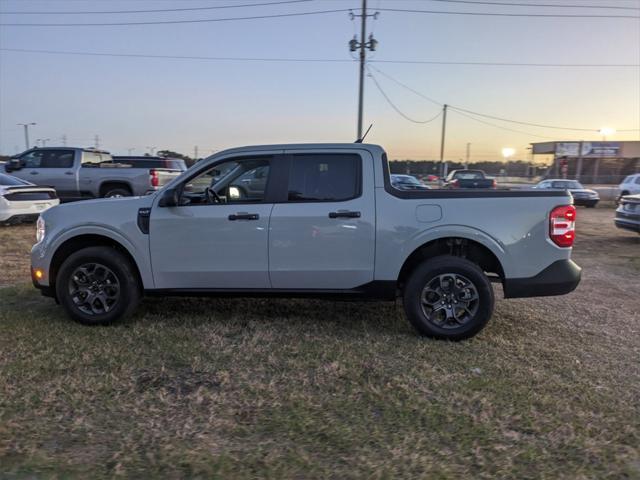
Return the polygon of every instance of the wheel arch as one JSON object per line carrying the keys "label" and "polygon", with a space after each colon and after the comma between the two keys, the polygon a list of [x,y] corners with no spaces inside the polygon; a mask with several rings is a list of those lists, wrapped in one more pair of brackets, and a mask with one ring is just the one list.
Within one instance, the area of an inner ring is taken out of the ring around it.
{"label": "wheel arch", "polygon": [[142,272],[140,266],[131,252],[123,243],[107,235],[96,233],[83,233],[69,237],[56,246],[49,265],[49,285],[55,290],[56,278],[60,268],[67,257],[73,253],[85,247],[102,246],[113,248],[123,254],[130,262],[135,272],[141,288],[144,288],[144,282]]}
{"label": "wheel arch", "polygon": [[469,260],[476,264],[484,271],[495,276],[500,282],[504,282],[505,274],[503,263],[495,252],[484,243],[478,241],[464,236],[456,235],[452,235],[433,239],[422,244],[413,250],[407,257],[403,263],[398,276],[398,287],[402,289],[410,274],[421,264],[427,259],[442,255],[451,255]]}
{"label": "wheel arch", "polygon": [[103,197],[110,190],[116,188],[121,188],[128,190],[133,196],[133,190],[132,186],[129,182],[121,180],[108,180],[101,183],[98,190],[99,197]]}

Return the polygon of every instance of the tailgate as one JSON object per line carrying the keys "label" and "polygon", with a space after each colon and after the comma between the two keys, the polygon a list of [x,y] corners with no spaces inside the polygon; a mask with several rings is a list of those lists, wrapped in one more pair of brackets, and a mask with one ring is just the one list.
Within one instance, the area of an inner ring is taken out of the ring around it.
{"label": "tailgate", "polygon": [[177,170],[157,168],[150,169],[151,181],[151,185],[154,187],[161,187],[165,185],[183,173],[183,170]]}
{"label": "tailgate", "polygon": [[458,179],[459,188],[494,188],[494,179]]}

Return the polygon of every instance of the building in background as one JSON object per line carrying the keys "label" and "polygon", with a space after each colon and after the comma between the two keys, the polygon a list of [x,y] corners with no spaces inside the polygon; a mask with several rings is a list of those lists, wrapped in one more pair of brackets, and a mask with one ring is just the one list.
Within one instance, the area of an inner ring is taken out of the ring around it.
{"label": "building in background", "polygon": [[640,141],[621,141],[617,142],[603,141],[563,141],[559,142],[552,142],[532,143],[532,151],[534,158],[540,155],[550,157],[552,163],[547,176],[559,178],[573,178],[578,179],[585,183],[617,184],[627,175],[640,172]]}

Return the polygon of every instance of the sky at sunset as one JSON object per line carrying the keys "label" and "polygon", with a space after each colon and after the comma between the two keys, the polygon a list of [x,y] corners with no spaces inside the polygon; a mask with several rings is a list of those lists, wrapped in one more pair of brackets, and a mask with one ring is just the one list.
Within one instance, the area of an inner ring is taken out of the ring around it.
{"label": "sky at sunset", "polygon": [[[65,134],[69,145],[91,146],[97,133],[102,147],[120,155],[131,149],[141,155],[153,147],[192,154],[197,144],[201,156],[233,146],[268,143],[354,141],[356,136],[358,64],[351,57],[347,46],[359,23],[351,20],[347,11],[312,15],[211,23],[111,26],[53,27],[0,26],[0,149],[0,153],[13,154],[24,149],[23,131],[16,123],[35,122],[30,139],[48,138],[48,145],[60,145]],[[402,87],[394,79],[436,101],[484,114],[532,123],[590,129],[594,132],[559,130],[507,123],[483,117],[469,118],[450,110],[445,158],[455,161],[465,157],[466,143],[471,143],[472,160],[499,159],[503,146],[516,149],[515,158],[527,158],[528,143],[547,140],[601,140],[597,130],[604,126],[619,130],[609,140],[640,140],[640,68],[485,66],[393,63],[399,61],[429,61],[640,65],[640,19],[463,16],[383,11],[370,25],[379,47],[371,56],[373,74],[388,97],[408,117],[418,120],[432,119],[442,108]],[[266,6],[178,12],[92,15],[15,15],[12,11],[140,10],[266,3],[270,0],[0,0],[0,23],[79,23],[207,19],[358,8],[361,0],[321,0]],[[392,109],[370,78],[365,79],[365,125],[374,124],[367,141],[383,145],[394,159],[431,159],[439,157],[441,118],[427,124],[412,124]],[[474,5],[424,0],[369,0],[369,8],[539,14],[640,15],[640,0],[515,0],[511,3],[628,6],[637,10]],[[210,60],[66,55],[11,51],[5,49],[181,56],[343,60],[335,62],[214,61]]]}

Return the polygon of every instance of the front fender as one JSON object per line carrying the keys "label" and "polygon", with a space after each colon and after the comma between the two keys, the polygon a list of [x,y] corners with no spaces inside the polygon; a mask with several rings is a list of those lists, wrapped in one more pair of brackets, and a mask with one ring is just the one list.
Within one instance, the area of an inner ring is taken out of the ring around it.
{"label": "front fender", "polygon": [[[45,237],[45,241],[35,245],[32,250],[32,265],[49,272],[49,267],[56,251],[67,241],[79,236],[86,235],[97,235],[108,238],[122,246],[130,255],[133,259],[140,274],[144,288],[153,288],[153,280],[148,253],[148,238],[144,237],[145,241],[141,243],[132,240],[128,238],[119,231],[108,225],[93,223],[83,224],[84,225],[69,228],[55,233],[49,238]],[[47,286],[50,284],[48,274],[40,283]]]}

